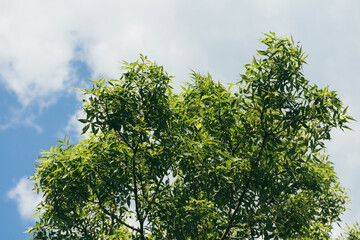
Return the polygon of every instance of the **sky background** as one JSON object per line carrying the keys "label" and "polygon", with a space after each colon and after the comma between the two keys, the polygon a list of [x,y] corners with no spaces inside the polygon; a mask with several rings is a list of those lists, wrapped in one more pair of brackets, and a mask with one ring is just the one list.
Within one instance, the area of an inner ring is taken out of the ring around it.
{"label": "sky background", "polygon": [[[216,0],[135,0],[131,1],[111,0],[0,0],[0,151],[1,155],[0,182],[0,227],[1,239],[20,240],[29,238],[24,232],[33,223],[32,217],[38,197],[32,193],[32,186],[27,179],[33,173],[36,160],[42,149],[47,150],[66,134],[76,143],[79,139],[80,124],[75,120],[81,117],[81,95],[72,88],[83,88],[89,86],[89,78],[120,78],[122,60],[135,61],[141,53],[164,67],[170,75],[176,76],[174,80],[175,89],[188,80],[191,69],[201,73],[210,73],[214,79],[227,83],[235,83],[240,73],[244,72],[244,65],[250,63],[257,50],[265,48],[257,40],[271,30],[280,36],[291,36],[302,45],[305,52],[310,54],[307,60],[309,65],[304,68],[305,78],[322,87],[329,85],[331,90],[336,90],[352,116],[360,121],[360,26],[360,0],[314,0],[310,1],[288,0],[250,0],[244,1]],[[351,123],[354,132],[333,131],[333,140],[326,145],[343,187],[349,189],[352,202],[343,218],[344,222],[351,224],[360,220],[360,122]]]}

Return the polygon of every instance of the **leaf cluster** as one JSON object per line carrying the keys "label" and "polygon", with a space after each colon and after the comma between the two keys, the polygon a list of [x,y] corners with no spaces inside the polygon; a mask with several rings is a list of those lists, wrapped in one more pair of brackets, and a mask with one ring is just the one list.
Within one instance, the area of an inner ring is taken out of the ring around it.
{"label": "leaf cluster", "polygon": [[192,79],[178,95],[171,90],[171,78],[164,70],[141,55],[139,60],[133,63],[125,63],[126,73],[118,80],[93,79],[93,88],[83,91],[88,97],[83,106],[86,118],[78,120],[84,124],[83,133],[89,133],[89,138],[76,145],[69,145],[66,139],[53,149],[42,153],[34,175],[35,189],[45,195],[38,209],[39,221],[29,231],[34,239],[256,239],[328,239],[333,223],[338,222],[348,200],[345,190],[340,186],[332,164],[325,153],[325,142],[331,139],[332,128],[348,129],[348,121],[353,120],[334,91],[313,85],[303,76],[302,69],[306,56],[299,45],[291,39],[277,37],[273,32],[260,41],[268,48],[258,51],[259,56],[246,66],[239,82],[228,88],[208,76],[192,72]]}

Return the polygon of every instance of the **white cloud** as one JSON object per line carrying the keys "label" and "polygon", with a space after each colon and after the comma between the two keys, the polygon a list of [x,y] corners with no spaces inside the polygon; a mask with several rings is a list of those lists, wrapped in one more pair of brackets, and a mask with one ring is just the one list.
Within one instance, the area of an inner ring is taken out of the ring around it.
{"label": "white cloud", "polygon": [[[233,43],[241,38],[238,32],[239,28],[245,25],[246,16],[229,15],[223,20],[223,14],[230,9],[214,1],[206,2],[190,2],[193,7],[189,8],[189,2],[147,1],[72,1],[68,0],[56,2],[40,0],[32,1],[16,0],[2,1],[0,13],[0,73],[1,79],[8,89],[15,92],[22,103],[26,105],[34,101],[46,103],[46,99],[52,97],[54,93],[64,90],[74,83],[76,79],[72,79],[70,61],[76,59],[84,59],[96,76],[104,75],[117,78],[122,60],[135,60],[139,53],[143,53],[157,60],[162,64],[167,64],[170,71],[174,71],[179,75],[186,76],[190,67],[195,67],[205,71],[209,70],[210,55],[205,48],[214,46],[225,39]],[[227,21],[237,22],[235,28],[229,27]],[[246,35],[251,30],[244,28],[243,31]],[[82,51],[76,51],[79,46]]]}
{"label": "white cloud", "polygon": [[[308,3],[297,1],[291,2],[282,0],[272,1],[256,0],[249,3],[228,1],[166,1],[162,0],[146,1],[142,0],[132,1],[91,1],[77,0],[52,1],[40,0],[31,1],[19,0],[6,0],[1,2],[0,17],[0,72],[1,80],[10,90],[15,92],[22,103],[27,104],[36,101],[46,104],[49,98],[53,98],[55,93],[73,86],[77,80],[72,74],[71,60],[82,60],[88,64],[95,77],[104,76],[114,78],[119,76],[119,69],[122,60],[135,60],[140,52],[165,65],[169,72],[181,78],[181,82],[185,81],[190,67],[202,71],[211,71],[214,75],[230,77],[229,81],[240,72],[243,64],[255,53],[256,39],[261,32],[276,31],[282,34],[299,33],[299,39],[303,35],[311,38],[309,31],[316,37],[341,23],[346,24],[344,16],[354,16],[352,8],[345,4],[334,1],[315,1]],[[341,36],[333,36],[332,42]],[[230,73],[223,73],[232,69]]]}
{"label": "white cloud", "polygon": [[63,88],[67,80],[69,69],[68,62],[72,57],[72,39],[68,34],[64,34],[65,29],[61,22],[62,16],[55,11],[56,7],[49,1],[5,1],[2,5],[0,17],[0,42],[1,40],[0,49],[1,55],[0,60],[1,72],[0,72],[2,80],[8,88],[16,93],[22,103],[26,105],[32,101],[39,100],[45,97],[49,97],[50,94]]}
{"label": "white cloud", "polygon": [[20,179],[16,186],[7,193],[8,198],[12,199],[12,200],[16,201],[19,213],[22,219],[27,220],[31,220],[35,212],[36,207],[40,202],[42,198],[41,196],[36,194],[37,193],[32,191],[33,186],[32,183],[25,177],[21,179]]}

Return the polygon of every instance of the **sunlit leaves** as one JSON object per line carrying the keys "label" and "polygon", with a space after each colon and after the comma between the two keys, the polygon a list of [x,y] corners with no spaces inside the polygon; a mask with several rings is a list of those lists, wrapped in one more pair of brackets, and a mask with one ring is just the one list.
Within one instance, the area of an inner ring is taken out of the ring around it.
{"label": "sunlit leaves", "polygon": [[344,239],[351,240],[355,240],[360,239],[360,227],[358,223],[356,223],[351,226],[348,225],[344,228],[345,232],[346,233],[342,233],[336,240],[346,240]]}
{"label": "sunlit leaves", "polygon": [[290,39],[277,37],[273,32],[260,41],[267,46],[265,50],[258,50],[259,56],[247,64],[239,82],[227,88],[222,83],[214,81],[210,75],[191,74],[192,81],[183,86],[181,93],[176,94],[171,91],[171,78],[164,70],[141,55],[138,61],[131,63],[124,62],[125,72],[119,80],[92,79],[93,87],[82,92],[87,96],[83,108],[86,118],[78,120],[83,124],[83,134],[88,134],[88,138],[74,146],[65,139],[57,146],[41,154],[34,176],[35,190],[44,192],[44,200],[39,206],[39,221],[30,230],[34,238],[67,239],[227,239],[231,238],[248,239],[328,239],[333,223],[338,221],[348,199],[344,190],[339,184],[332,164],[324,152],[326,141],[331,139],[331,130],[335,128],[346,129],[349,121],[353,120],[334,91],[311,84],[303,75],[302,70],[306,57],[299,44]]}

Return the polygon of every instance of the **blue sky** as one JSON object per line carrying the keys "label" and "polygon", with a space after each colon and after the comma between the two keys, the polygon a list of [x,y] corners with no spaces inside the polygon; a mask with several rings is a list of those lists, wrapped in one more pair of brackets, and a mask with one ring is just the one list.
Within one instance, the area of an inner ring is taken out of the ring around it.
{"label": "blue sky", "polygon": [[[190,69],[204,73],[208,72],[217,80],[227,83],[235,82],[244,65],[250,62],[257,49],[263,48],[258,41],[262,34],[274,30],[278,35],[291,36],[301,43],[305,52],[310,54],[307,60],[309,64],[304,70],[305,75],[310,81],[323,87],[329,85],[332,90],[336,90],[353,116],[360,120],[360,57],[360,2],[356,0],[335,1],[263,0],[240,1],[188,0],[175,1],[157,0],[150,1],[140,0],[129,1],[113,0],[64,0],[60,1],[38,0],[1,0],[0,5],[0,150],[1,154],[0,191],[0,230],[2,239],[28,239],[27,235],[23,233],[33,222],[32,217],[34,205],[40,199],[31,193],[31,186],[26,178],[33,173],[36,156],[53,145],[66,134],[76,143],[81,126],[75,120],[81,117],[81,96],[72,88],[82,88],[88,86],[90,78],[120,78],[121,61],[135,61],[141,52],[164,67],[170,75],[177,76],[174,80],[175,88],[189,79]],[[337,130],[333,134],[333,139],[328,145],[328,152],[343,186],[349,189],[352,200],[351,209],[342,217],[346,223],[360,221],[360,147],[360,124],[356,122],[351,125],[354,131],[343,133]]]}

